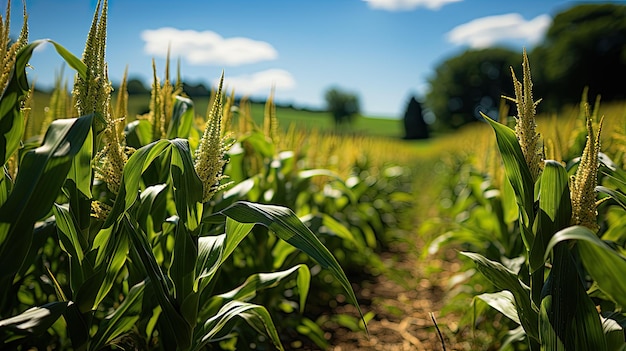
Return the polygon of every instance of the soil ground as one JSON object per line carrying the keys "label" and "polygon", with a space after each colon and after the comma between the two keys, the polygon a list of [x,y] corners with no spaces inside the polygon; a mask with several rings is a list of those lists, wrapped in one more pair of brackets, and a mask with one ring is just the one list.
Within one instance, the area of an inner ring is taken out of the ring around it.
{"label": "soil ground", "polygon": [[[460,270],[461,266],[456,258],[457,252],[452,250],[442,259],[422,260],[419,253],[421,248],[419,243],[404,242],[391,245],[387,252],[382,253],[381,258],[390,271],[379,275],[369,280],[354,285],[355,291],[360,302],[364,315],[371,311],[376,315],[368,322],[369,336],[363,331],[352,331],[329,321],[323,327],[330,339],[330,351],[369,350],[410,351],[419,350],[486,350],[491,347],[484,345],[477,345],[471,331],[466,328],[459,328],[460,315],[441,313],[447,296],[449,279]],[[355,308],[349,304],[338,308],[334,313],[344,313],[358,316]],[[433,316],[441,333],[441,338],[433,321]]]}

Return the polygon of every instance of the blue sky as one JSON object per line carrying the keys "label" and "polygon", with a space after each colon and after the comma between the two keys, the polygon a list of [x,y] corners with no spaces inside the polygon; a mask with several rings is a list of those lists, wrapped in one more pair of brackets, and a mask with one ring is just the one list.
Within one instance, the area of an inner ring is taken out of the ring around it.
{"label": "blue sky", "polygon": [[[169,42],[174,62],[180,57],[182,78],[191,83],[214,84],[224,69],[227,87],[241,94],[264,98],[275,85],[277,101],[305,107],[320,108],[324,106],[324,92],[333,85],[355,93],[360,97],[362,113],[372,116],[400,117],[411,95],[423,95],[428,89],[428,80],[440,62],[470,47],[476,48],[504,44],[521,53],[524,47],[530,49],[540,40],[555,14],[579,2],[551,0],[506,1],[496,0],[243,0],[221,1],[109,0],[107,56],[110,79],[115,83],[119,82],[127,65],[130,76],[150,83],[152,75],[151,60],[155,58],[159,77],[164,77],[165,54]],[[95,0],[25,0],[29,16],[30,40],[49,38],[55,40],[80,57],[96,5]],[[50,45],[34,53],[29,74],[40,88],[50,87],[64,64]],[[21,25],[21,1],[13,0],[11,25],[16,35]],[[0,2],[5,8],[6,0]]]}

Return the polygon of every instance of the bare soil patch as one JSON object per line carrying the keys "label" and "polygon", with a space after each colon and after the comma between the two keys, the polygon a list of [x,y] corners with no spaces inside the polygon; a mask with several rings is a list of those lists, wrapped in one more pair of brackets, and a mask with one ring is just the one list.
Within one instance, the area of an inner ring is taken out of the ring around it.
{"label": "bare soil patch", "polygon": [[[355,292],[360,302],[364,314],[373,310],[375,316],[368,322],[369,336],[363,331],[353,331],[329,321],[323,327],[330,339],[331,351],[362,350],[387,350],[391,351],[418,350],[445,350],[432,318],[434,316],[442,335],[446,350],[485,350],[490,348],[486,345],[477,345],[472,336],[472,331],[467,328],[459,328],[460,315],[442,313],[449,289],[449,279],[460,270],[461,266],[456,257],[457,253],[451,249],[442,259],[421,260],[419,254],[420,244],[403,242],[392,244],[387,252],[381,254],[382,259],[390,271],[354,285]],[[356,309],[349,304],[337,308],[333,313],[343,313],[358,316]]]}

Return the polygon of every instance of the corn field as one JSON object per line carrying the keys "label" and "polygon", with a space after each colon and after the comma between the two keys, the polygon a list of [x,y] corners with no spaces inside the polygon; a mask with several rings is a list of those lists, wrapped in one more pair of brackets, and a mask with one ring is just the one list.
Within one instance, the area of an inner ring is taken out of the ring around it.
{"label": "corn field", "polygon": [[[154,62],[149,113],[129,116],[126,77],[113,93],[105,58],[108,1],[99,0],[81,59],[53,40],[29,42],[26,12],[20,37],[8,40],[10,2],[0,30],[0,163],[0,266],[0,340],[3,349],[55,349],[100,350],[118,349],[203,350],[330,348],[330,343],[315,314],[306,312],[309,306],[353,304],[358,318],[343,317],[344,323],[368,336],[367,322],[376,316],[361,311],[350,272],[386,271],[378,254],[398,237],[411,242],[426,240],[420,265],[450,249],[458,250],[463,267],[446,297],[447,311],[462,312],[461,327],[483,329],[491,335],[491,345],[474,344],[473,349],[532,350],[625,350],[626,302],[626,215],[626,105],[590,102],[584,92],[581,105],[552,116],[538,114],[541,104],[532,96],[532,79],[527,57],[523,55],[521,82],[513,73],[515,96],[504,99],[499,116],[509,116],[508,102],[515,107],[514,117],[486,121],[418,147],[405,142],[354,135],[339,135],[279,125],[272,93],[266,102],[263,124],[254,123],[246,98],[238,100],[221,85],[211,95],[208,111],[199,114],[178,77],[170,77],[169,58],[161,76]],[[59,80],[47,101],[40,101],[25,72],[34,49],[44,44],[51,45],[75,73],[73,85]],[[46,106],[44,114],[33,114],[35,104]]]}
{"label": "corn field", "polygon": [[[449,158],[447,174],[440,193],[440,216],[424,224],[421,230],[431,238],[424,254],[435,254],[445,247],[456,247],[467,260],[465,270],[458,277],[460,283],[450,296],[451,309],[466,308],[466,304],[459,307],[453,306],[473,297],[473,311],[466,314],[466,324],[492,331],[500,349],[557,350],[622,350],[626,348],[624,329],[626,319],[623,310],[626,293],[623,277],[626,267],[623,222],[625,205],[624,138],[625,105],[616,103],[603,109],[598,98],[592,105],[584,92],[579,108],[564,112],[567,117],[535,116],[539,101],[533,99],[530,67],[524,54],[522,82],[513,77],[516,96],[509,98],[515,105],[518,114],[509,121],[495,122],[485,115],[488,125],[467,132],[471,136],[491,134],[483,144]],[[497,329],[488,321],[499,320]]]}
{"label": "corn field", "polygon": [[[169,76],[169,66],[161,82],[155,66],[149,113],[129,120],[124,81],[114,102],[103,53],[106,43],[107,1],[99,2],[81,60],[65,49],[61,44],[47,40],[77,74],[71,92],[59,81],[43,118],[29,115],[34,95],[25,70],[34,49],[44,41],[28,42],[26,16],[19,40],[8,43],[8,10],[2,49],[1,152],[3,171],[0,181],[0,258],[4,268],[0,276],[0,339],[5,348],[98,350],[111,348],[200,350],[218,348],[284,348],[281,337],[305,336],[324,346],[325,340],[316,336],[320,329],[303,315],[312,278],[329,280],[328,294],[343,293],[347,301],[359,307],[347,276],[327,246],[336,242],[346,243],[343,256],[352,256],[351,251],[378,246],[374,228],[355,233],[346,228],[348,223],[332,218],[325,210],[340,210],[363,227],[383,225],[359,207],[359,192],[370,191],[357,180],[348,183],[339,175],[350,170],[344,165],[333,170],[313,168],[302,161],[307,149],[286,150],[283,145],[296,146],[301,136],[294,132],[279,137],[271,99],[267,105],[267,120],[262,129],[252,124],[242,111],[238,127],[232,129],[232,98],[219,89],[206,116],[196,115],[192,102]],[[326,196],[318,196],[313,187],[337,196],[331,207]]]}

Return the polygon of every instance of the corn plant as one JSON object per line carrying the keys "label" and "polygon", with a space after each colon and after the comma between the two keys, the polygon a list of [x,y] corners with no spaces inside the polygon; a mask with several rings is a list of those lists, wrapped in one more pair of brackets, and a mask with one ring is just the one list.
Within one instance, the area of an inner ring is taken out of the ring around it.
{"label": "corn plant", "polygon": [[73,105],[65,113],[81,117],[57,119],[50,123],[40,146],[20,150],[25,124],[22,102],[30,94],[25,69],[33,50],[44,41],[26,44],[25,29],[19,41],[6,49],[4,73],[9,78],[0,98],[0,154],[4,172],[0,181],[0,261],[4,267],[0,276],[0,340],[7,346],[69,348],[80,350],[95,350],[108,347],[200,350],[234,339],[244,320],[251,329],[267,336],[279,350],[283,348],[278,332],[267,309],[251,301],[259,292],[273,287],[295,275],[299,309],[304,309],[311,274],[306,265],[300,264],[276,272],[260,272],[240,277],[237,288],[221,282],[219,276],[225,264],[244,239],[261,227],[284,243],[304,252],[339,281],[350,301],[356,304],[356,298],[345,274],[334,256],[289,208],[245,201],[234,201],[221,206],[217,204],[229,183],[223,173],[233,141],[226,132],[223,120],[221,85],[208,116],[204,131],[196,129],[192,101],[181,96],[180,85],[170,83],[168,74],[163,84],[154,79],[150,114],[144,119],[126,125],[125,92],[118,94],[117,106],[113,109],[105,59],[107,2],[98,2],[82,59],[77,58],[57,43],[49,41],[76,73],[72,97]]}
{"label": "corn plant", "polygon": [[[535,111],[538,102],[533,100],[531,75],[527,57],[524,52],[522,83],[513,76],[517,112],[515,130],[483,116],[495,133],[497,146],[502,158],[506,177],[513,190],[518,209],[519,234],[524,246],[524,265],[516,272],[497,261],[473,252],[462,252],[471,259],[478,269],[499,291],[480,295],[476,297],[515,322],[520,327],[513,331],[508,342],[525,340],[530,350],[617,350],[626,349],[624,336],[625,316],[622,311],[625,301],[626,286],[622,278],[626,270],[622,235],[599,225],[604,223],[598,213],[599,203],[624,205],[623,171],[615,167],[606,156],[600,153],[600,132],[603,121],[594,122],[587,107],[586,112],[586,143],[581,157],[573,164],[570,173],[561,161],[544,159],[540,137],[536,130]],[[612,186],[598,186],[599,163],[612,181]],[[597,193],[604,193],[603,200],[597,200]]]}

